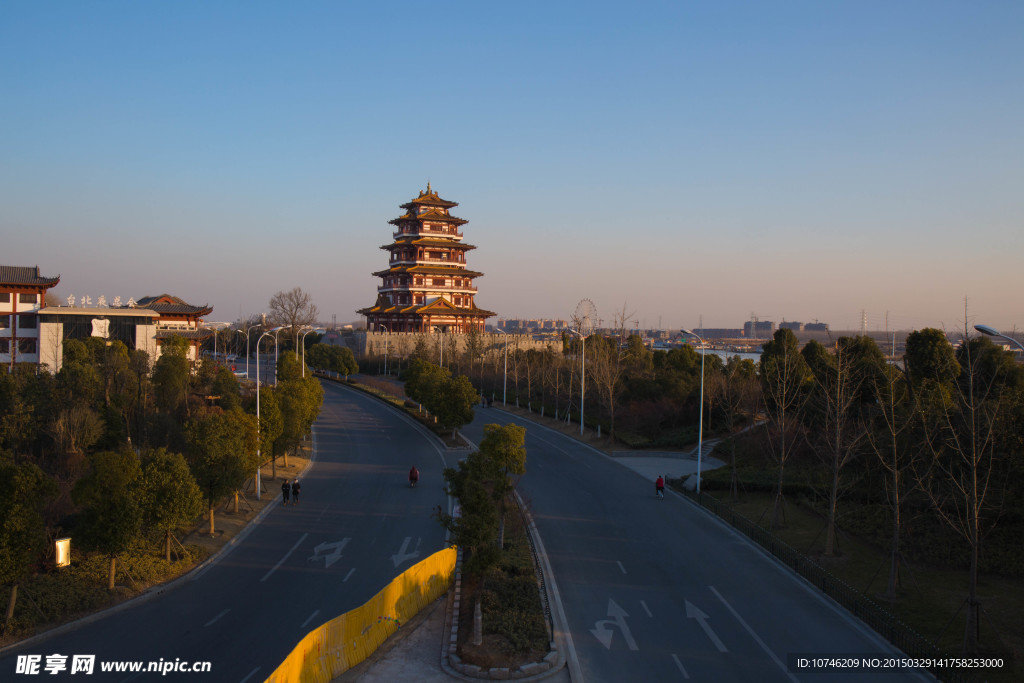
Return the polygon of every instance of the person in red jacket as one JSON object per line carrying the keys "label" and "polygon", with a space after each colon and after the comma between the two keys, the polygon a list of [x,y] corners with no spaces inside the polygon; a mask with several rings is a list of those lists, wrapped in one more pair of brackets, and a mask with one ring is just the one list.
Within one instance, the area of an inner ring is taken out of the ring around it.
{"label": "person in red jacket", "polygon": [[656,480],[656,496],[660,499],[664,499],[664,486],[665,482],[663,476],[659,475]]}
{"label": "person in red jacket", "polygon": [[409,474],[409,478],[410,486],[414,487],[417,485],[419,477],[419,471],[414,465],[410,470]]}

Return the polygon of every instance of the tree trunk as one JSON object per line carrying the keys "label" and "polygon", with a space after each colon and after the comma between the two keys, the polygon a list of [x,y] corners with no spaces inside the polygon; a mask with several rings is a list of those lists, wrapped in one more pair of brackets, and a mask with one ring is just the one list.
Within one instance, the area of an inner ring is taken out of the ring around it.
{"label": "tree trunk", "polygon": [[239,511],[238,498],[239,500],[239,494],[238,490],[235,490],[234,495],[234,508],[233,512],[237,515]]}
{"label": "tree trunk", "polygon": [[482,620],[481,599],[479,594],[476,599],[474,611],[473,644],[478,646],[482,644]]}
{"label": "tree trunk", "polygon": [[18,582],[13,582],[11,588],[8,608],[6,614],[4,632],[9,631],[11,622],[12,622],[17,598],[18,588]]}
{"label": "tree trunk", "polygon": [[108,578],[108,590],[112,592],[115,587],[116,561],[116,556],[112,554],[110,557],[109,573]]}
{"label": "tree trunk", "polygon": [[829,508],[827,518],[827,523],[825,547],[824,555],[828,557],[834,556],[835,552],[837,502],[838,494],[838,463],[834,463],[831,486],[829,494]]}
{"label": "tree trunk", "polygon": [[170,547],[171,533],[169,529],[165,531],[165,558],[168,563],[172,562],[171,561],[170,552]]}
{"label": "tree trunk", "polygon": [[215,533],[214,524],[214,509],[215,503],[211,501],[209,509],[209,532],[211,537],[213,537]]}

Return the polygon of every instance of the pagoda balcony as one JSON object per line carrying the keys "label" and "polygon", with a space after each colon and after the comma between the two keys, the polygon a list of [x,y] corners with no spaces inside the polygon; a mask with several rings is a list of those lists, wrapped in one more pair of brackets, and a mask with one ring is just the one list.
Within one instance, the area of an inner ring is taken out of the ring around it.
{"label": "pagoda balcony", "polygon": [[425,285],[393,285],[378,287],[377,291],[381,293],[395,292],[406,293],[422,293],[426,294],[432,292],[446,292],[460,294],[477,294],[479,289],[475,287],[453,286]]}
{"label": "pagoda balcony", "polygon": [[430,228],[421,226],[416,229],[405,230],[401,230],[393,232],[393,239],[398,239],[399,237],[412,235],[437,236],[460,240],[464,238],[464,234],[453,228],[448,229],[434,228]]}

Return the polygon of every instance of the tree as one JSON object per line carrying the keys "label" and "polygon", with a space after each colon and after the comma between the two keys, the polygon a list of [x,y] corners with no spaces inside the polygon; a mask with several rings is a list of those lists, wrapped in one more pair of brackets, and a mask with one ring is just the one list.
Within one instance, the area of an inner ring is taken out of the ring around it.
{"label": "tree", "polygon": [[12,461],[0,458],[0,584],[10,584],[11,588],[4,630],[8,629],[13,618],[20,580],[30,572],[34,560],[40,555],[46,541],[43,517],[40,511],[42,501],[53,491],[54,486],[36,465],[29,463],[15,465]]}
{"label": "tree", "polygon": [[202,494],[182,454],[169,452],[162,448],[149,451],[145,457],[142,475],[140,497],[144,527],[162,532],[164,538],[166,562],[171,562],[170,552],[172,532],[192,522],[202,511]]}
{"label": "tree", "polygon": [[474,407],[477,401],[477,392],[467,377],[463,375],[455,377],[448,377],[440,385],[438,394],[431,402],[432,407],[431,411],[436,417],[440,425],[446,429],[451,429],[453,438],[457,429],[473,420],[474,414]]}
{"label": "tree", "polygon": [[[996,484],[1008,464],[1001,426],[1006,417],[1009,392],[1000,391],[1008,385],[1015,385],[1019,379],[1001,377],[1000,368],[1010,369],[1019,378],[1015,362],[1002,362],[1013,355],[996,347],[986,338],[968,339],[965,329],[964,340],[956,359],[960,372],[954,384],[950,401],[941,404],[941,416],[928,424],[927,442],[931,457],[918,473],[918,481],[940,518],[967,543],[969,555],[967,617],[965,627],[964,652],[977,654],[980,605],[977,594],[980,548],[985,525],[993,523],[999,507],[990,498],[1000,496]],[[933,364],[935,371],[940,373],[949,367],[948,363]]]}
{"label": "tree", "polygon": [[798,341],[790,329],[780,329],[775,332],[773,339],[764,344],[760,362],[760,373],[765,411],[768,418],[765,425],[776,432],[767,441],[777,468],[777,482],[771,524],[773,528],[778,527],[783,511],[783,488],[785,467],[794,450],[795,430],[798,425],[797,415],[806,399],[805,389],[812,376],[806,362],[798,350]]}
{"label": "tree", "polygon": [[158,408],[167,413],[177,415],[188,411],[187,401],[190,377],[190,366],[187,356],[188,345],[184,339],[176,335],[163,341],[160,356],[154,365],[152,377],[153,390]]}
{"label": "tree", "polygon": [[512,424],[502,426],[490,424],[485,426],[485,435],[478,450],[459,463],[458,468],[447,468],[444,473],[448,486],[448,493],[460,501],[462,515],[458,518],[443,516],[441,522],[451,530],[456,544],[469,549],[472,555],[467,564],[467,572],[476,575],[483,575],[489,567],[498,562],[503,545],[502,528],[506,499],[514,488],[518,477],[525,473],[525,428]]}
{"label": "tree", "polygon": [[186,435],[189,451],[188,456],[189,466],[208,504],[211,537],[215,532],[214,521],[214,508],[216,503],[237,490],[248,476],[252,476],[257,466],[256,455],[258,440],[258,429],[255,417],[238,410],[226,412],[213,412],[190,420],[186,426]]}
{"label": "tree", "polygon": [[[730,491],[733,501],[738,500],[738,476],[736,464],[736,427],[737,417],[745,406],[758,404],[757,398],[759,387],[756,378],[756,369],[752,360],[740,358],[737,354],[728,359],[725,366],[718,388],[719,408],[724,414],[727,432],[734,437],[729,440],[731,459]],[[749,421],[753,422],[755,416],[751,413]]]}
{"label": "tree", "polygon": [[109,556],[108,590],[113,591],[115,585],[116,555],[127,549],[137,536],[140,528],[141,517],[137,491],[141,470],[138,458],[129,448],[116,451],[99,451],[89,458],[89,472],[76,484],[72,496],[75,503],[85,508],[82,517],[82,525],[86,541],[94,547]]}
{"label": "tree", "polygon": [[287,449],[298,449],[317,418],[323,401],[323,390],[318,380],[311,376],[304,379],[296,379],[279,382],[276,392],[283,420],[283,431],[278,441],[285,454],[285,466],[287,466]]}
{"label": "tree", "polygon": [[276,467],[277,441],[284,431],[284,420],[280,407],[276,391],[267,387],[259,392],[259,445],[262,459],[267,454],[271,455],[272,473],[272,478],[276,479]]}
{"label": "tree", "polygon": [[306,356],[307,364],[311,367],[344,375],[347,381],[348,375],[358,373],[358,365],[351,350],[347,347],[324,344],[314,344],[306,350]]}
{"label": "tree", "polygon": [[269,301],[270,319],[274,325],[288,328],[288,335],[294,337],[295,331],[302,327],[316,325],[319,313],[316,305],[312,303],[312,296],[304,291],[298,286],[287,292],[279,291]]}

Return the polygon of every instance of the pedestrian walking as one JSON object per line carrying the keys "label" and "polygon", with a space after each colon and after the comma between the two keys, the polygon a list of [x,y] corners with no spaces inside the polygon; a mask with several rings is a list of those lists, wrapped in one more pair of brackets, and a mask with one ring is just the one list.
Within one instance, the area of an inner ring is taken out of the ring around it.
{"label": "pedestrian walking", "polygon": [[659,475],[656,480],[656,496],[660,499],[664,499],[664,486],[665,482],[663,476]]}
{"label": "pedestrian walking", "polygon": [[281,487],[282,493],[283,502],[283,506],[287,506],[289,502],[289,497],[291,490],[290,482],[286,479]]}
{"label": "pedestrian walking", "polygon": [[292,504],[297,505],[299,499],[299,495],[301,490],[301,486],[299,480],[295,479],[292,484],[291,487]]}

